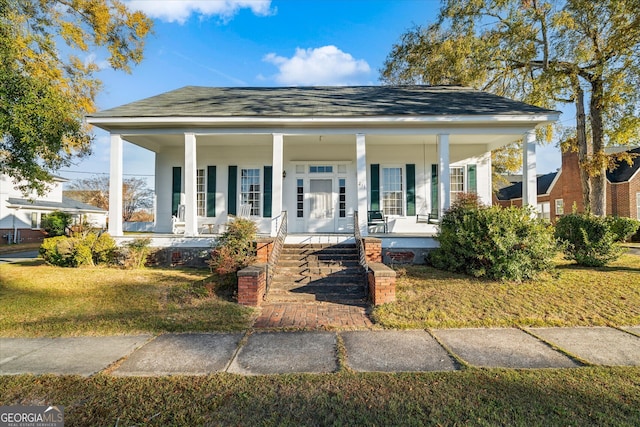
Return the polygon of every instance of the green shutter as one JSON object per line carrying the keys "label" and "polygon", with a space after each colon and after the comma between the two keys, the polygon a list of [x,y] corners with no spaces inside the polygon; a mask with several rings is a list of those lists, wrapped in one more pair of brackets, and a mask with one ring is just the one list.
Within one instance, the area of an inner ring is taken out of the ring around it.
{"label": "green shutter", "polygon": [[237,214],[237,201],[238,197],[237,188],[237,166],[229,166],[228,169],[228,206],[227,208],[228,214],[235,215]]}
{"label": "green shutter", "polygon": [[472,193],[476,193],[477,191],[477,166],[474,164],[470,164],[467,166],[468,180],[468,185],[467,192]]}
{"label": "green shutter", "polygon": [[206,207],[207,211],[207,217],[216,217],[216,166],[208,166],[207,169]]}
{"label": "green shutter", "polygon": [[177,216],[180,203],[181,185],[181,177],[182,173],[181,171],[182,167],[173,167],[172,176],[172,215]]}
{"label": "green shutter", "polygon": [[431,214],[434,218],[438,217],[439,206],[438,193],[438,164],[432,164],[431,167]]}
{"label": "green shutter", "polygon": [[406,203],[407,216],[412,216],[416,214],[415,203],[415,164],[406,164]]}
{"label": "green shutter", "polygon": [[371,175],[371,187],[370,194],[371,198],[370,203],[370,210],[375,211],[380,209],[380,168],[379,164],[370,164]]}
{"label": "green shutter", "polygon": [[272,166],[264,166],[264,177],[263,208],[263,217],[268,218],[272,217],[272,181],[273,179]]}

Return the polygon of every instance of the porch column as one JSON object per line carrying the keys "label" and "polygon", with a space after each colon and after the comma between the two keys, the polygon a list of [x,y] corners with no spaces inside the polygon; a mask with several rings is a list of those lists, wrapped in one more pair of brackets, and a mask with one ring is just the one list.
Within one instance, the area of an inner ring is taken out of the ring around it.
{"label": "porch column", "polygon": [[449,134],[439,134],[437,137],[438,152],[439,158],[439,184],[438,188],[439,196],[438,198],[439,202],[438,212],[441,219],[445,211],[449,209],[451,205],[450,194],[451,183],[450,182],[450,166],[449,143]]}
{"label": "porch column", "polygon": [[109,197],[109,218],[108,231],[111,236],[123,236],[123,222],[122,218],[123,212],[123,141],[120,134],[110,134],[110,141],[111,146],[110,155],[110,174]]}
{"label": "porch column", "polygon": [[531,130],[525,134],[525,137],[523,143],[523,169],[522,188],[522,206],[532,206],[533,208],[537,208],[537,188],[536,165],[536,159],[535,130]]}
{"label": "porch column", "polygon": [[185,232],[185,236],[195,236],[198,234],[197,225],[197,208],[196,185],[197,164],[196,153],[196,137],[194,133],[185,133],[184,150],[185,148]]}
{"label": "porch column", "polygon": [[[282,211],[283,167],[283,134],[273,133],[272,164],[272,219],[279,217]],[[280,226],[276,221],[272,221],[271,232],[271,236],[275,237],[278,231],[277,226]]]}
{"label": "porch column", "polygon": [[368,202],[367,179],[366,141],[365,135],[360,133],[356,134],[356,155],[357,177],[357,190],[358,204],[357,204],[359,224],[358,224],[362,236],[367,236],[368,234],[367,220]]}

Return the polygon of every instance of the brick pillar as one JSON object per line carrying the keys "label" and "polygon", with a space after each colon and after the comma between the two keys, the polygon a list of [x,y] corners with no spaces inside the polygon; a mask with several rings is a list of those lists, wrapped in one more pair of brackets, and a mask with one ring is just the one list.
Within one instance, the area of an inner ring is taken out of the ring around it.
{"label": "brick pillar", "polygon": [[256,240],[256,263],[267,263],[269,256],[272,251],[274,243],[274,239],[266,238],[261,238]]}
{"label": "brick pillar", "polygon": [[238,271],[237,275],[238,279],[238,303],[242,305],[259,307],[262,303],[266,290],[266,264],[255,264]]}
{"label": "brick pillar", "polygon": [[371,262],[380,263],[382,262],[382,249],[381,245],[383,240],[376,238],[368,237],[363,239],[364,246],[367,262]]}
{"label": "brick pillar", "polygon": [[387,266],[381,263],[370,263],[368,277],[369,295],[373,305],[378,305],[395,301],[396,276],[396,272]]}

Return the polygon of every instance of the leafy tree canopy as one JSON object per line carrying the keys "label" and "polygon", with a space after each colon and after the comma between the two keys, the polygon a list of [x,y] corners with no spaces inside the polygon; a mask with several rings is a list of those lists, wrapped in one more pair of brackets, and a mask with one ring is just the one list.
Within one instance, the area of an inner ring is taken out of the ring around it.
{"label": "leafy tree canopy", "polygon": [[619,145],[638,142],[640,131],[640,0],[444,0],[436,22],[425,27],[418,26],[407,31],[388,56],[381,74],[384,82],[391,84],[417,83],[466,85],[552,109],[560,103],[573,103],[576,108],[575,138],[583,172],[583,192],[586,204],[591,200],[594,213],[602,216],[606,205],[604,197],[605,171],[610,162],[604,151],[606,144]]}
{"label": "leafy tree canopy", "polygon": [[131,11],[119,0],[0,0],[0,128],[2,132],[0,140],[0,168],[16,182],[25,193],[35,189],[40,195],[45,192],[54,172],[61,167],[70,165],[74,158],[89,155],[92,139],[88,127],[83,120],[85,115],[95,111],[95,98],[101,84],[94,74],[100,69],[91,59],[96,54],[106,54],[108,63],[112,69],[130,71],[131,66],[139,63],[142,59],[145,38],[151,30],[152,22],[141,12]]}

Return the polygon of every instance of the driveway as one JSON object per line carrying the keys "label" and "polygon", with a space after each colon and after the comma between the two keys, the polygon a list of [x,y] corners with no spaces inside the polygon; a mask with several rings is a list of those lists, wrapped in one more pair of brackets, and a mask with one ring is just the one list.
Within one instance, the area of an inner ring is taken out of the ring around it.
{"label": "driveway", "polygon": [[5,263],[10,263],[27,261],[32,260],[38,258],[38,252],[36,249],[31,251],[17,252],[14,253],[0,254],[0,264]]}

